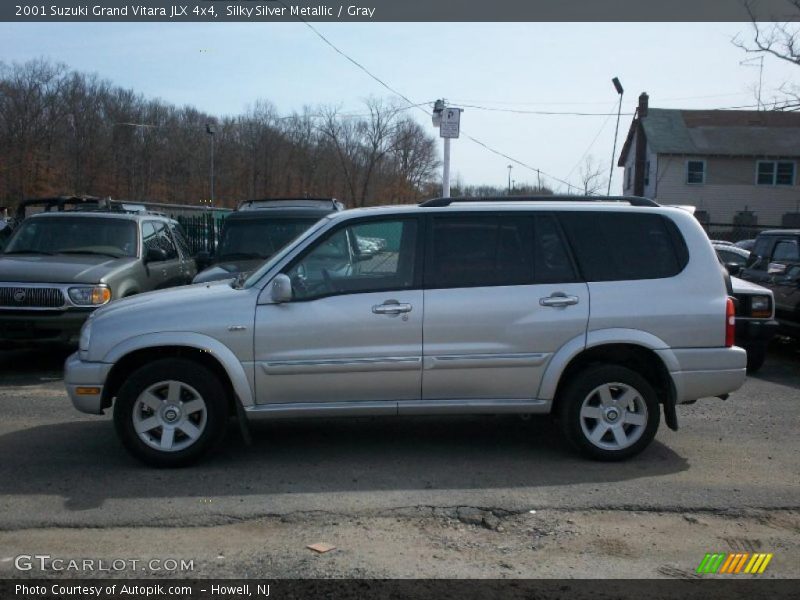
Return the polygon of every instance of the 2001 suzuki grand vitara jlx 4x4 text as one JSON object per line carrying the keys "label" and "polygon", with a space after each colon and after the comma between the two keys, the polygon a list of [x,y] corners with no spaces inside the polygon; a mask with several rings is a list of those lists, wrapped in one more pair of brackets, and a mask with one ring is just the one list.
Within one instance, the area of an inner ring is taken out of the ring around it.
{"label": "2001 suzuki grand vitara jlx 4x4 text", "polygon": [[[605,202],[555,197],[548,199],[436,199],[422,204],[341,211],[324,218],[245,279],[151,293],[116,302],[95,312],[82,331],[79,352],[67,359],[65,381],[74,405],[94,415],[113,405],[116,430],[129,451],[151,465],[176,466],[194,461],[222,439],[230,415],[242,419],[333,416],[527,413],[556,415],[567,438],[587,456],[610,461],[636,455],[651,442],[659,426],[662,408],[667,426],[677,429],[676,405],[730,393],[745,382],[746,352],[734,345],[734,312],[720,264],[706,235],[692,214],[638,197]],[[364,254],[361,238],[369,238],[381,250]]]}

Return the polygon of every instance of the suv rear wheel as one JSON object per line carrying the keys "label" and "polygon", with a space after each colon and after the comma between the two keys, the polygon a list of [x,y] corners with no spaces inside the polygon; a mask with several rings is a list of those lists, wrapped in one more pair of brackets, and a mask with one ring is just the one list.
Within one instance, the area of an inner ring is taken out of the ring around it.
{"label": "suv rear wheel", "polygon": [[608,461],[621,460],[638,454],[652,441],[660,423],[660,407],[654,390],[645,378],[630,369],[615,365],[599,365],[584,369],[575,375],[564,389],[559,400],[561,426],[566,437],[581,453],[594,459]]}
{"label": "suv rear wheel", "polygon": [[150,465],[162,467],[175,467],[187,465],[195,461],[222,440],[227,424],[227,404],[224,389],[215,375],[202,366],[184,359],[162,359],[143,366],[132,374],[119,391],[114,409],[115,426],[124,446],[137,458]]}

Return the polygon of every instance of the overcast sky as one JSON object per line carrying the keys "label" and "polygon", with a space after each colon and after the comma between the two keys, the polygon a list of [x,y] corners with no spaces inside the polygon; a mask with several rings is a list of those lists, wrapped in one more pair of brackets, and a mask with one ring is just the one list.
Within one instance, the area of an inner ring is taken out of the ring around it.
{"label": "overcast sky", "polygon": [[[498,109],[615,113],[617,96],[610,79],[618,75],[625,89],[623,113],[632,112],[642,91],[650,93],[650,106],[676,108],[719,108],[754,104],[759,69],[738,64],[749,57],[730,43],[738,31],[749,37],[750,24],[583,23],[407,24],[376,23],[368,24],[318,23],[313,25],[338,47],[417,104],[444,97],[453,105],[472,105]],[[359,112],[366,97],[391,97],[391,93],[321,41],[309,28],[299,23],[187,24],[0,23],[0,60],[11,62],[46,57],[82,71],[96,73],[124,87],[180,105],[188,104],[219,115],[240,113],[259,98],[273,102],[281,113],[290,113],[307,105],[340,105],[344,111]],[[466,107],[462,119],[462,130],[495,149],[544,172],[577,184],[580,159],[589,154],[607,170],[610,163],[616,116],[562,116],[523,114]],[[452,143],[454,175],[464,183],[506,185],[509,160],[493,154],[466,138]],[[772,99],[778,87],[797,78],[798,68],[773,58],[765,58],[762,98]],[[511,175],[518,182],[536,183],[536,174],[516,164]],[[632,117],[622,114],[617,155]],[[436,134],[425,114],[413,109],[408,111]],[[621,169],[615,169],[613,191],[621,191]],[[558,188],[558,184],[544,176],[542,182]]]}

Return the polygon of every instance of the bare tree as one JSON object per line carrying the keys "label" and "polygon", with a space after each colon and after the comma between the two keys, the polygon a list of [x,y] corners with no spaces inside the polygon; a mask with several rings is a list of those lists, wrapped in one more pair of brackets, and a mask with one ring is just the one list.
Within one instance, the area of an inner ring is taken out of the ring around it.
{"label": "bare tree", "polygon": [[[767,53],[780,59],[800,65],[800,25],[796,22],[782,22],[760,23],[754,9],[754,3],[748,0],[743,3],[752,24],[753,35],[751,41],[747,42],[741,39],[741,35],[737,35],[732,41],[736,46],[749,53]],[[787,0],[787,3],[795,13],[800,13],[800,0]]]}
{"label": "bare tree", "polygon": [[602,167],[594,161],[592,155],[587,155],[579,170],[579,176],[583,193],[587,196],[594,195],[601,191],[605,183]]}
{"label": "bare tree", "polygon": [[[752,31],[749,41],[743,38],[742,34],[737,34],[732,40],[733,44],[747,53],[772,56],[780,60],[800,66],[800,7],[800,0],[785,0],[790,13],[780,15],[781,21],[771,16],[766,20],[764,15],[757,15],[755,8],[755,3],[750,0],[745,0],[744,6],[750,19]],[[800,106],[800,88],[792,84],[785,83],[778,89],[784,97],[775,97],[770,103],[772,109],[779,110],[790,108],[794,109]],[[759,103],[764,103],[757,93]]]}
{"label": "bare tree", "polygon": [[301,112],[282,117],[268,100],[259,100],[242,115],[218,118],[189,106],[177,107],[118,87],[95,76],[72,71],[65,66],[39,60],[21,64],[0,64],[0,202],[12,205],[26,197],[56,194],[89,194],[139,200],[198,203],[209,196],[210,139],[204,125],[215,122],[215,183],[219,205],[234,206],[246,198],[306,195],[335,196],[352,205],[416,201],[423,194],[437,164],[434,139],[393,104],[374,99],[366,101],[366,115],[342,114],[339,110],[305,107]]}

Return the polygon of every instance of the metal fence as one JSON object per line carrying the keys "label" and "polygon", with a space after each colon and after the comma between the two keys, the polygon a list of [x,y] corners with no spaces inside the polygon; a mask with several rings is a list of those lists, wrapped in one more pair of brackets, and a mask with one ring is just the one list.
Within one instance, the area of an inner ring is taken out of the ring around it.
{"label": "metal fence", "polygon": [[[225,217],[233,211],[229,209],[147,202],[135,202],[144,206],[148,209],[162,213],[179,222],[185,231],[190,251],[194,254],[201,251],[213,252],[216,248]],[[112,203],[122,203],[122,201],[112,201]]]}
{"label": "metal fence", "polygon": [[209,213],[194,215],[177,215],[173,216],[182,226],[185,230],[188,244],[192,254],[202,251],[214,252],[220,237],[224,216],[217,215],[209,212]]}

